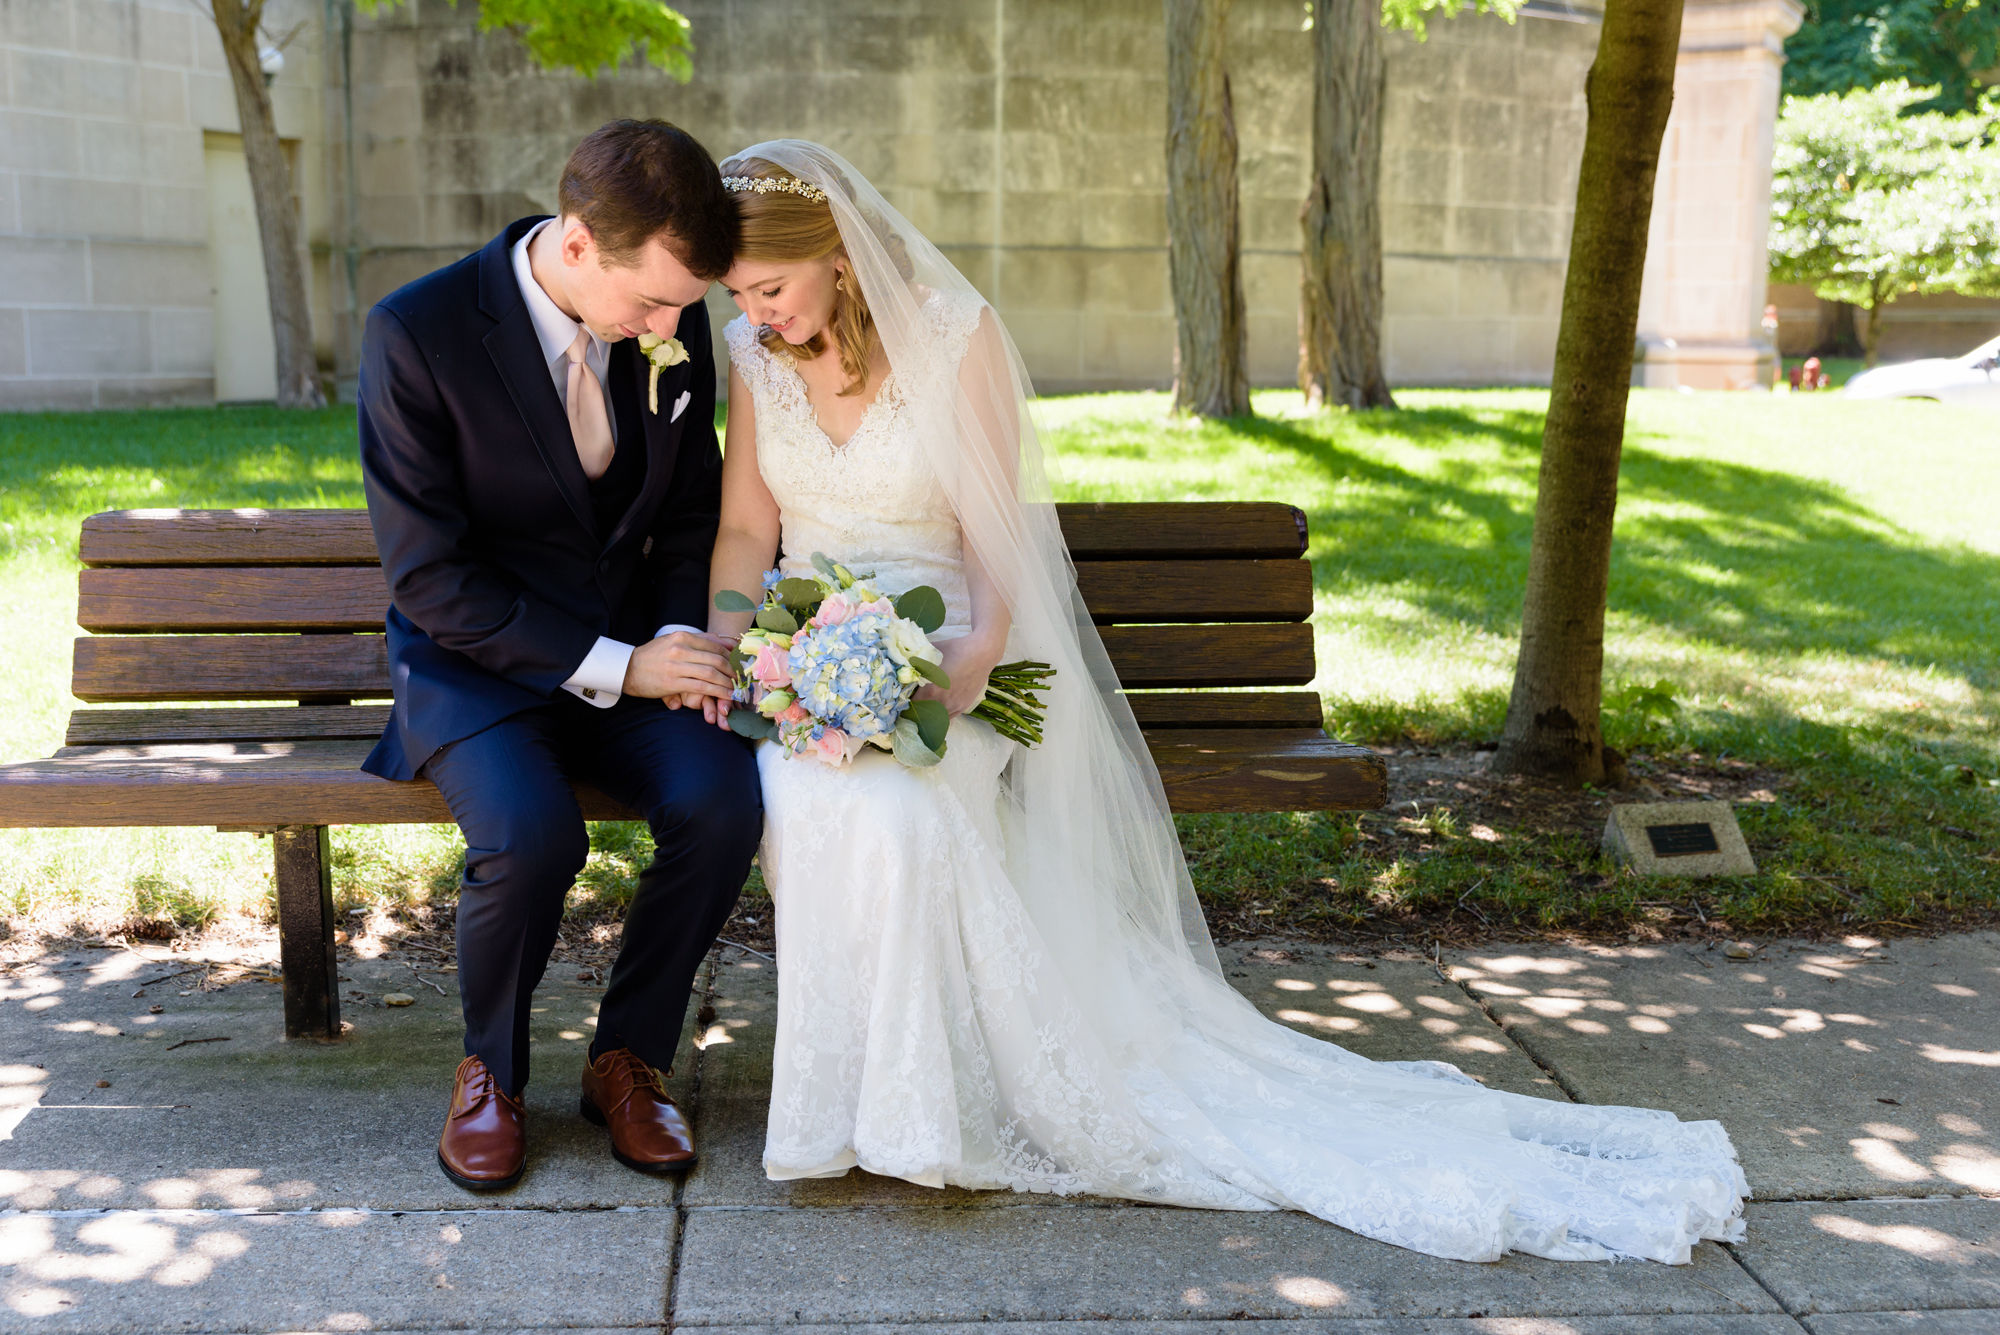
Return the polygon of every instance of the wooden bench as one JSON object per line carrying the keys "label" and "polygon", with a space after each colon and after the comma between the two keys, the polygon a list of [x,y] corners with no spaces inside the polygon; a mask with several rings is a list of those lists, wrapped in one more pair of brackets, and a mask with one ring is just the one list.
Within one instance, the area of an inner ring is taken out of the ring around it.
{"label": "wooden bench", "polygon": [[[90,634],[75,641],[72,693],[93,705],[148,705],[73,712],[63,747],[50,759],[0,765],[0,827],[206,826],[273,836],[287,1036],[333,1038],[340,1032],[327,827],[340,824],[449,823],[449,811],[430,782],[386,782],[359,769],[388,715],[389,686],[382,624],[387,598],[365,510],[103,512],[83,522],[78,623]],[[1324,737],[1318,695],[1299,689],[1315,676],[1304,515],[1283,504],[1151,503],[1059,506],[1082,591],[1151,748],[1175,812],[1378,809],[1386,800],[1386,763],[1373,752]],[[577,789],[587,819],[630,820],[636,815],[586,785]],[[164,708],[219,701],[273,704]]]}

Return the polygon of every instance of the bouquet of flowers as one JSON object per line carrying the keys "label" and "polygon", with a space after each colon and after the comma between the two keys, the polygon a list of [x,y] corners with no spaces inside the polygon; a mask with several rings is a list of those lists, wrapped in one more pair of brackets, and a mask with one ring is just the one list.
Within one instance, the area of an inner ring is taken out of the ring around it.
{"label": "bouquet of flowers", "polygon": [[[914,699],[921,684],[951,685],[929,635],[944,623],[946,608],[941,594],[921,585],[893,598],[821,553],[813,553],[814,578],[782,578],[777,570],[765,574],[762,603],[730,589],[719,592],[714,601],[722,611],[755,611],[755,622],[731,652],[735,686],[729,723],[738,734],[775,741],[793,758],[810,758],[838,766],[871,744],[911,767],[935,766],[945,754],[949,715],[940,701]],[[990,674],[987,695],[970,713],[988,720],[1002,735],[1031,746],[1041,741],[1042,704],[1037,693],[1054,673],[1047,663],[1020,662],[1000,666]]]}

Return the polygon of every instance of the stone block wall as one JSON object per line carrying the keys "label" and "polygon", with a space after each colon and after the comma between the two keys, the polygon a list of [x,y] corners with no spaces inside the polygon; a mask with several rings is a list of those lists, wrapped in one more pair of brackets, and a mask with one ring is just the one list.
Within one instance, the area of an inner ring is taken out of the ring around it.
{"label": "stone block wall", "polygon": [[1430,22],[1427,42],[1391,36],[1383,188],[1387,374],[1393,383],[1547,383],[1551,372],[1586,118],[1582,85],[1597,44],[1596,24],[1523,16],[1515,25],[1469,14]]}
{"label": "stone block wall", "polygon": [[[0,409],[83,408],[212,402],[214,377],[211,270],[203,132],[236,132],[235,100],[214,30],[200,7],[185,0],[0,0]],[[273,0],[269,26],[278,33],[305,21],[275,91],[281,133],[299,141],[306,210],[323,209],[324,164],[317,155],[323,95],[314,0]]]}
{"label": "stone block wall", "polygon": [[[473,5],[413,0],[400,11],[352,24],[353,178],[344,180],[342,151],[330,154],[337,208],[352,217],[353,303],[336,296],[334,343],[351,371],[356,314],[399,284],[474,249],[514,216],[551,209],[559,165],[576,138],[613,116],[662,116],[690,129],[719,156],[767,137],[817,138],[849,157],[996,302],[1043,391],[1166,386],[1171,377],[1175,329],[1167,278],[1164,160],[1165,59],[1158,0],[840,0],[689,0],[697,73],[687,86],[633,65],[592,82],[536,70],[511,35],[477,33]],[[1523,18],[1516,26],[1472,14],[1432,21],[1427,43],[1391,33],[1385,186],[1389,374],[1401,383],[1545,383],[1549,374],[1583,122],[1582,80],[1595,47],[1595,25]],[[1290,385],[1297,369],[1298,212],[1307,181],[1310,53],[1292,0],[1238,0],[1232,21],[1230,61],[1241,151],[1244,266],[1254,380]],[[718,324],[735,313],[718,291],[710,305]]]}

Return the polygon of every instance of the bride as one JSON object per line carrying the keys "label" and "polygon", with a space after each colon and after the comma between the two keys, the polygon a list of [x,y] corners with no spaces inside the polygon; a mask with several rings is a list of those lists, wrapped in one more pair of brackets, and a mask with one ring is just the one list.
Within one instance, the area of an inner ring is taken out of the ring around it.
{"label": "bride", "polygon": [[[727,327],[731,369],[721,523],[712,561],[712,589],[756,590],[767,567],[805,577],[818,550],[893,592],[926,583],[945,595],[948,619],[936,636],[952,686],[927,688],[955,715],[942,764],[917,771],[870,747],[841,768],[758,748],[767,821],[761,863],[776,906],[780,996],[765,1168],[773,1179],[839,1176],[855,1166],[924,1185],[1108,1196],[1220,1210],[1301,1209],[1372,1238],[1446,1258],[1491,1261],[1512,1250],[1577,1261],[1629,1256],[1685,1264],[1695,1240],[1738,1238],[1746,1183],[1723,1127],[1650,1110],[1572,1105],[1487,1090],[1443,1062],[1372,1062],[1269,1021],[1224,981],[1188,878],[1155,769],[1076,589],[1027,403],[1028,377],[999,319],[957,271],[841,157],[813,143],[783,139],[746,148],[721,167],[742,215],[742,242],[726,283],[743,314]],[[1022,656],[1054,664],[1043,745],[1025,750],[967,714],[995,664]],[[714,612],[710,632],[735,637],[750,616]],[[722,727],[726,701],[700,701]]]}

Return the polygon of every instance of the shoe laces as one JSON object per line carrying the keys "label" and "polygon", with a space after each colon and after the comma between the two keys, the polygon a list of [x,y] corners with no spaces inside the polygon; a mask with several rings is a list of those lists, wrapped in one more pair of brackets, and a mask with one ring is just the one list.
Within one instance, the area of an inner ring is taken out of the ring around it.
{"label": "shoe laces", "polygon": [[621,1074],[625,1077],[625,1090],[613,1108],[623,1107],[641,1089],[646,1090],[662,1103],[670,1103],[659,1072],[627,1049],[618,1050],[608,1055],[612,1060],[605,1077],[611,1078]]}
{"label": "shoe laces", "polygon": [[464,1095],[464,1106],[452,1115],[459,1117],[469,1116],[475,1112],[489,1099],[497,1099],[506,1103],[516,1102],[500,1091],[490,1069],[477,1056],[467,1056],[460,1064],[455,1078]]}

